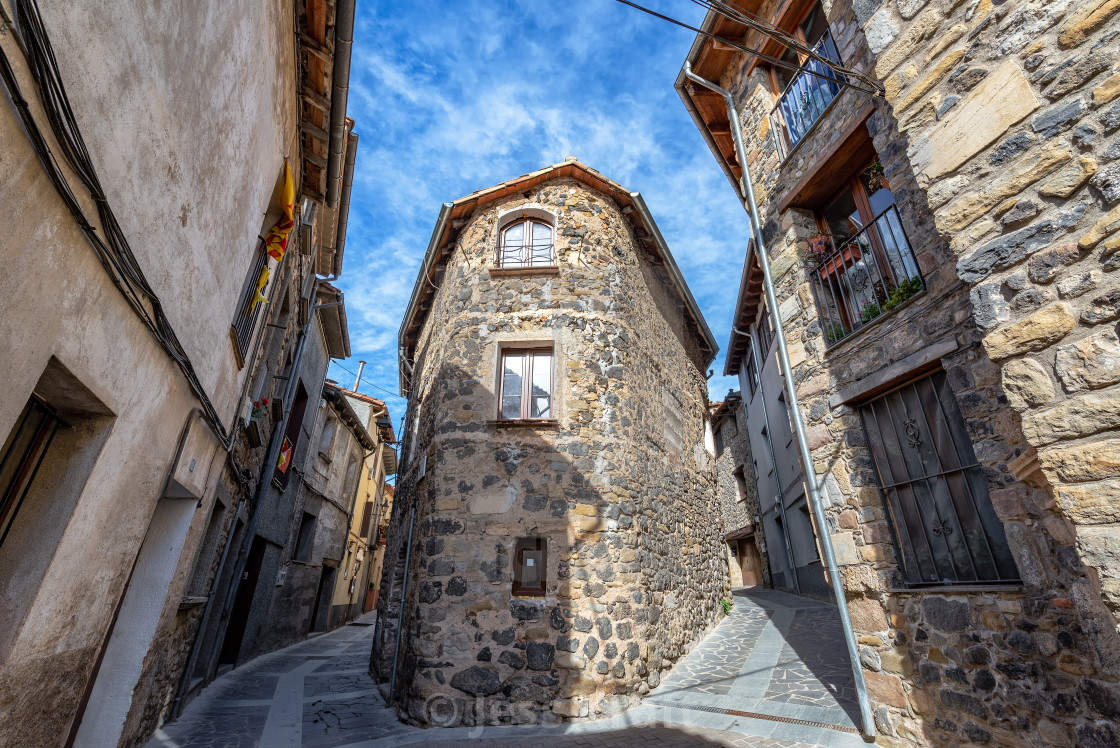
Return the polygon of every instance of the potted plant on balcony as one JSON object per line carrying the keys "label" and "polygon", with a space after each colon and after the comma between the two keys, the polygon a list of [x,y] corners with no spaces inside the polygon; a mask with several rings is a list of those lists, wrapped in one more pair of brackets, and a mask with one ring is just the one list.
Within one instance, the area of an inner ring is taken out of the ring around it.
{"label": "potted plant on balcony", "polygon": [[885,176],[884,168],[877,158],[868,168],[864,173],[866,179],[869,192],[873,193],[881,189],[889,189],[889,184]]}
{"label": "potted plant on balcony", "polygon": [[819,231],[807,237],[807,246],[805,258],[814,265],[820,265],[833,252],[833,246],[831,234]]}

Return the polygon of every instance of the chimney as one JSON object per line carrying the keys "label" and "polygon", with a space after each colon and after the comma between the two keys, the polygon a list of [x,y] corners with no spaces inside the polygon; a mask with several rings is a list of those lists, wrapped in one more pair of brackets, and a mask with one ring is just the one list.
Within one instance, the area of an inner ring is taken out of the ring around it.
{"label": "chimney", "polygon": [[359,388],[361,377],[366,361],[360,359],[359,363],[359,367],[353,387],[353,391],[357,392]]}

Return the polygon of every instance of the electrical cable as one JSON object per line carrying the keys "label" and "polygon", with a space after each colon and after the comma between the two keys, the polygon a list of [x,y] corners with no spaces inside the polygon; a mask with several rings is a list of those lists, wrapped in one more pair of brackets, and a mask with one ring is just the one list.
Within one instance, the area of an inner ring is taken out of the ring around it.
{"label": "electrical cable", "polygon": [[371,382],[363,377],[359,378],[356,373],[343,366],[335,360],[332,360],[331,363],[352,376],[359,379],[360,383],[364,383],[378,390],[387,394],[392,397],[400,399],[406,399],[397,394]]}
{"label": "electrical cable", "polygon": [[79,128],[63,84],[56,59],[35,0],[13,0],[18,42],[25,55],[51,129],[63,158],[88,192],[96,207],[102,234],[88,220],[21,91],[7,55],[0,48],[0,77],[20,117],[25,132],[46,174],[96,254],[100,263],[130,306],[183,374],[192,392],[200,403],[204,418],[232,457],[233,438],[227,431],[166,315],[159,297],[148,282],[108,201]]}
{"label": "electrical cable", "polygon": [[806,44],[796,37],[771,24],[761,21],[757,16],[746,12],[721,0],[690,0],[695,4],[709,9],[725,17],[749,27],[789,48],[799,51],[808,58],[816,61],[843,76],[856,79],[873,88],[881,94],[883,90],[880,84],[856,70],[842,66],[838,62],[820,54],[812,47]]}
{"label": "electrical cable", "polygon": [[[666,15],[657,12],[629,0],[615,0],[620,3],[667,22],[694,32],[764,61],[772,65],[798,72],[805,72],[821,79],[830,81],[873,97],[882,97],[882,92],[874,82],[867,79],[873,87],[869,89],[855,84],[848,80],[845,73],[839,72],[835,63],[825,58],[821,58],[822,63],[831,70],[837,71],[841,77],[837,78],[814,71],[805,69],[803,65],[788,62],[719,36]],[[853,71],[852,77],[862,80],[865,77]]]}

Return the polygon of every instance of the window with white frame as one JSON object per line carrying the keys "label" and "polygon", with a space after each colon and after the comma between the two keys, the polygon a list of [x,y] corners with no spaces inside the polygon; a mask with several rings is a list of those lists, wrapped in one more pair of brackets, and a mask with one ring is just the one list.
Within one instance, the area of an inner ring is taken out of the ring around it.
{"label": "window with white frame", "polygon": [[499,417],[503,420],[546,420],[554,418],[551,406],[553,389],[553,350],[549,348],[503,350],[501,356],[501,370],[499,386],[500,410]]}
{"label": "window with white frame", "polygon": [[508,224],[502,228],[499,241],[498,266],[504,268],[513,268],[551,266],[555,264],[553,252],[553,227],[545,221],[534,218],[524,218]]}

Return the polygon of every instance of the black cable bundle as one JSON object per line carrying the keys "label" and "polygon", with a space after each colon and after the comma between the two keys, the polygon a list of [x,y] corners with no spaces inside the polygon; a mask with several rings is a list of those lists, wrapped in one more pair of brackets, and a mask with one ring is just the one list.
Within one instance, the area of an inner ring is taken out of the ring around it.
{"label": "black cable bundle", "polygon": [[27,59],[52,131],[65,159],[89,193],[96,206],[104,237],[89,223],[23,97],[7,56],[0,48],[0,75],[35,151],[49,178],[93,248],[105,270],[145,325],[184,374],[191,389],[200,402],[205,419],[229,453],[233,443],[165,314],[158,296],[147,280],[108,202],[79,129],[62,81],[55,56],[35,0],[13,0],[19,42]]}

